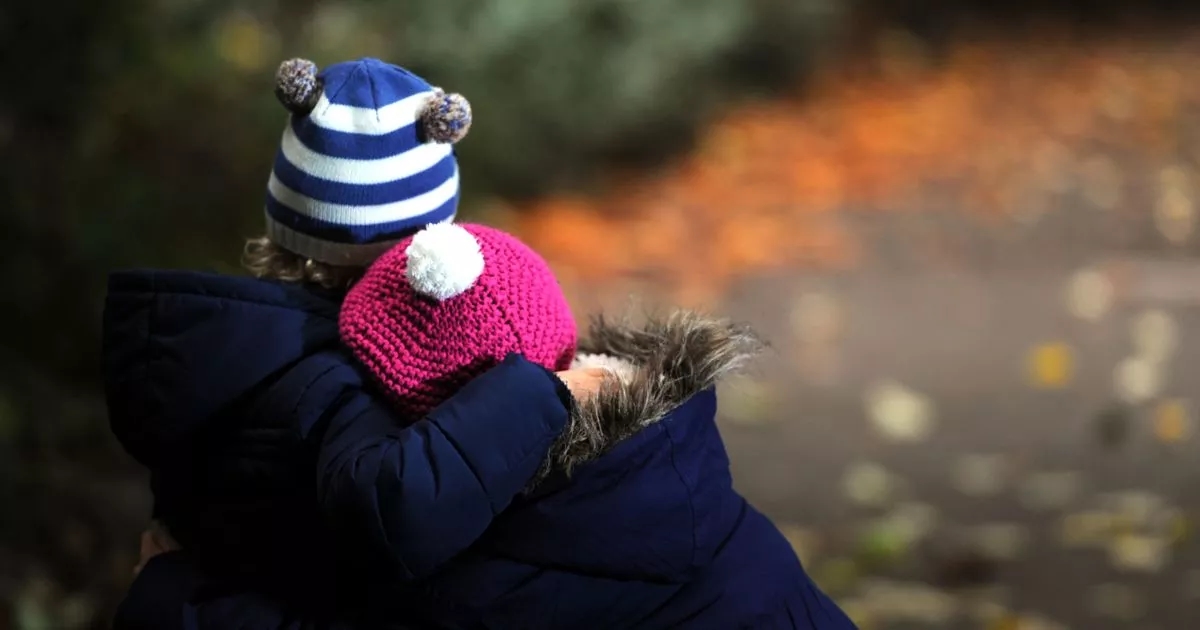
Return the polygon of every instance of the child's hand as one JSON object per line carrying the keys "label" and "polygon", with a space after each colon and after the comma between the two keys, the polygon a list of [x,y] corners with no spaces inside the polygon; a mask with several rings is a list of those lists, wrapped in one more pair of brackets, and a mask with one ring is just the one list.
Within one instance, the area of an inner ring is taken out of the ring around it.
{"label": "child's hand", "polygon": [[591,367],[589,368],[580,368],[557,372],[556,374],[566,385],[574,398],[578,401],[588,400],[597,394],[605,380],[613,377],[611,371],[605,368]]}
{"label": "child's hand", "polygon": [[137,576],[149,560],[163,553],[180,549],[180,545],[174,540],[164,526],[153,520],[146,530],[141,535],[139,564],[133,569],[133,576]]}

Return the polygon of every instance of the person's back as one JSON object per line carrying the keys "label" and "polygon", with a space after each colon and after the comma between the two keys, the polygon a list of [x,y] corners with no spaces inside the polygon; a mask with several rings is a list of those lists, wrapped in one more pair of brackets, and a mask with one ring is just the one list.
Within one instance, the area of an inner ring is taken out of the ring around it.
{"label": "person's back", "polygon": [[[811,582],[784,536],[733,489],[728,458],[716,425],[715,381],[747,360],[758,347],[751,332],[686,312],[636,328],[597,324],[576,364],[610,366],[622,377],[574,410],[574,430],[563,435],[553,453],[557,467],[545,469],[527,493],[502,512],[477,543],[415,585],[375,585],[369,606],[436,628],[854,628],[848,618]],[[341,312],[342,337],[400,407],[417,411],[435,406],[468,378],[506,352],[520,351],[549,368],[560,368],[576,353],[573,318],[545,262],[513,238],[488,228],[467,225],[430,227],[385,254],[350,292]]]}
{"label": "person's back", "polygon": [[335,319],[345,290],[389,245],[427,224],[453,220],[459,195],[458,171],[451,143],[465,135],[471,112],[460,95],[446,95],[404,69],[370,58],[333,65],[322,72],[305,59],[283,62],[276,77],[276,95],[290,113],[265,194],[266,236],[247,242],[244,263],[257,279],[187,272],[131,271],[112,275],[104,316],[105,375],[112,427],[127,449],[151,470],[156,516],[206,567],[219,567],[232,578],[251,577],[303,599],[334,576],[316,499],[316,446],[311,439],[342,388],[363,386],[352,364],[341,359]]}
{"label": "person's back", "polygon": [[[315,497],[313,466],[317,445],[308,440],[323,410],[319,404],[297,411],[297,403],[316,392],[306,389],[329,364],[321,355],[339,352],[336,321],[339,300],[301,285],[187,272],[121,272],[110,279],[104,324],[106,384],[112,428],[129,452],[150,470],[156,517],[207,567],[220,567],[231,576],[261,575],[284,591],[299,595],[332,574],[331,557]],[[358,377],[352,366],[344,365],[341,379],[348,383]],[[337,392],[329,390],[320,402],[330,406]]]}
{"label": "person's back", "polygon": [[[535,472],[549,445],[564,427],[570,394],[555,375],[516,356],[479,379],[476,395],[466,391],[448,416],[407,418],[403,431],[394,410],[375,398],[359,369],[338,343],[337,316],[344,291],[376,256],[402,237],[431,223],[452,221],[458,198],[458,170],[450,144],[465,134],[471,114],[461,96],[443,93],[402,68],[369,59],[334,65],[319,75],[312,63],[294,59],[281,65],[276,92],[292,113],[270,179],[266,204],[267,236],[248,242],[245,263],[258,279],[179,271],[116,272],[110,279],[103,329],[104,377],[112,429],[127,451],[150,470],[156,513],[183,548],[189,562],[219,581],[225,591],[250,590],[283,602],[298,615],[317,619],[355,602],[354,578],[368,573],[413,580],[472,542],[491,521],[491,506],[507,504]],[[168,621],[153,600],[180,596],[156,592],[152,577],[122,606],[116,627],[171,627],[196,624],[180,615]],[[530,454],[532,461],[499,460],[462,444],[507,443]],[[431,531],[450,513],[460,526],[456,536],[411,533],[416,526]],[[395,540],[387,560],[357,552],[376,540]],[[508,395],[521,402],[526,414],[510,419]],[[523,428],[497,436],[498,416]],[[459,417],[479,417],[483,422],[457,425]],[[500,405],[476,402],[484,394]]]}

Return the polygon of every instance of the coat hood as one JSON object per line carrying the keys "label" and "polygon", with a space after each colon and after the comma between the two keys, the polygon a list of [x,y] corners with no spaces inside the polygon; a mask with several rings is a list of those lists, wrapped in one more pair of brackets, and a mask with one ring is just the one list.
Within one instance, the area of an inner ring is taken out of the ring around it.
{"label": "coat hood", "polygon": [[577,366],[610,366],[618,377],[593,399],[579,406],[530,493],[495,524],[494,544],[518,560],[620,579],[683,580],[708,564],[743,516],[746,502],[733,490],[728,458],[716,425],[715,384],[757,354],[762,344],[748,328],[691,312],[679,311],[637,326],[596,319],[581,346]]}
{"label": "coat hood", "polygon": [[319,349],[337,347],[337,300],[298,285],[222,275],[176,271],[127,271],[110,276],[103,318],[102,347],[104,384],[112,429],[128,452],[147,467],[178,456],[179,448],[213,422],[237,422],[233,409],[261,392],[266,380]]}

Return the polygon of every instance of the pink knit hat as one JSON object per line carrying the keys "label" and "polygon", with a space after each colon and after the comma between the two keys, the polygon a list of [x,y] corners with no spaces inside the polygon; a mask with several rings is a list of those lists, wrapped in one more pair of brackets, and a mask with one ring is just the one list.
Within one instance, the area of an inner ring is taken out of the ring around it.
{"label": "pink knit hat", "polygon": [[500,362],[508,353],[517,353],[549,370],[567,369],[574,356],[578,332],[574,319],[557,281],[544,260],[512,235],[480,225],[443,223],[432,225],[399,243],[375,261],[347,295],[339,315],[342,340],[379,381],[404,411],[418,418],[452,396],[462,385]]}

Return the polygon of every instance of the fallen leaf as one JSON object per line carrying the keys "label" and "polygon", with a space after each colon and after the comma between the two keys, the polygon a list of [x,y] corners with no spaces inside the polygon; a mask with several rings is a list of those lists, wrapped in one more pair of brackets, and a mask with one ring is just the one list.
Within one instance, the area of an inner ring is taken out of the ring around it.
{"label": "fallen leaf", "polygon": [[1036,387],[1044,389],[1059,389],[1069,385],[1074,373],[1074,357],[1071,349],[1067,344],[1060,342],[1037,345],[1030,353],[1028,361],[1028,371],[1032,384]]}

